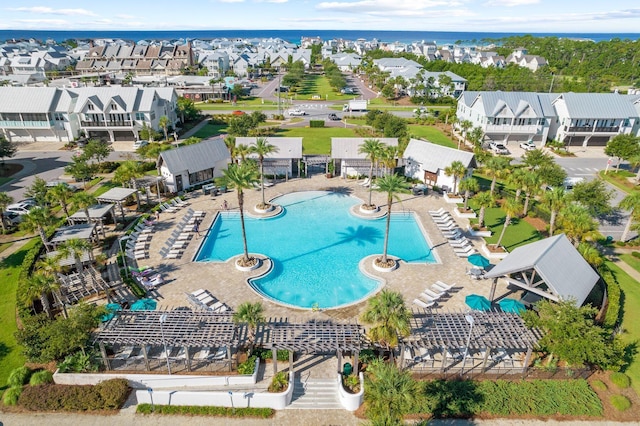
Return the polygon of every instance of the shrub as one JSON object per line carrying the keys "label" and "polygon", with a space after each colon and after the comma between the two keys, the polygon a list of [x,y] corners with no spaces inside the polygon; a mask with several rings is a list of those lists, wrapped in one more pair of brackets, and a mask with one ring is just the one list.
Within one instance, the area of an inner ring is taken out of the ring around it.
{"label": "shrub", "polygon": [[121,163],[112,161],[105,161],[97,165],[97,172],[102,173],[109,173],[113,172],[119,167]]}
{"label": "shrub", "polygon": [[342,378],[345,387],[352,393],[358,393],[360,390],[360,383],[359,376],[354,374]]}
{"label": "shrub", "polygon": [[631,381],[630,377],[623,373],[617,372],[615,372],[610,375],[610,379],[613,384],[617,387],[621,389],[625,389],[629,387],[631,385]]}
{"label": "shrub", "polygon": [[626,397],[622,395],[611,395],[610,400],[611,405],[619,411],[624,411],[630,408],[631,404],[630,400]]}
{"label": "shrub", "polygon": [[144,414],[149,414],[153,413],[175,415],[197,415],[206,416],[229,417],[271,418],[275,414],[275,410],[268,408],[236,408],[226,407],[204,406],[188,406],[166,405],[160,405],[142,404],[137,405],[137,413]]}
{"label": "shrub", "polygon": [[283,392],[288,386],[288,374],[284,371],[280,371],[273,376],[271,383],[268,388],[268,392],[276,392],[274,393]]}
{"label": "shrub", "polygon": [[603,391],[607,389],[607,387],[605,383],[600,380],[593,380],[591,383],[592,388]]}
{"label": "shrub", "polygon": [[238,365],[237,372],[238,370],[238,374],[245,375],[250,375],[254,373],[255,367],[255,361],[257,357],[255,355],[250,357],[246,360],[246,361]]}
{"label": "shrub", "polygon": [[29,383],[31,386],[35,386],[43,384],[49,384],[53,383],[53,373],[47,370],[39,370],[41,371],[34,372],[31,376]]}
{"label": "shrub", "polygon": [[603,327],[612,328],[618,323],[620,315],[620,303],[621,289],[613,274],[609,272],[603,272],[602,276],[606,284],[608,301],[607,302],[607,309],[603,323]]}
{"label": "shrub", "polygon": [[369,363],[376,359],[377,357],[373,349],[363,349],[359,354],[359,359],[361,363]]}
{"label": "shrub", "polygon": [[95,361],[91,353],[84,353],[79,351],[66,357],[63,362],[59,364],[59,369],[61,373],[69,373],[67,372],[81,373],[97,371],[99,366]]}
{"label": "shrub", "polygon": [[[257,356],[262,360],[272,359],[272,351],[268,349],[260,348],[255,348],[253,354]],[[285,362],[289,360],[289,350],[277,350],[277,361],[281,361]]]}
{"label": "shrub", "polygon": [[13,406],[17,404],[19,399],[22,392],[22,386],[13,386],[6,390],[3,395],[3,401],[5,405]]}
{"label": "shrub", "polygon": [[325,123],[324,120],[310,120],[309,124],[310,126],[310,128],[320,128],[324,127]]}
{"label": "shrub", "polygon": [[632,256],[636,258],[640,258],[640,252],[636,251],[633,251],[631,254]]}
{"label": "shrub", "polygon": [[8,384],[13,387],[17,386],[21,386],[25,385],[28,381],[32,372],[28,367],[23,366],[12,370],[9,376],[8,380]]}
{"label": "shrub", "polygon": [[26,387],[20,396],[18,401],[19,405],[28,410],[35,411],[82,411],[115,409],[120,408],[128,396],[129,390],[125,379],[113,379],[94,386],[86,385],[62,385],[48,384]]}
{"label": "shrub", "polygon": [[109,409],[116,409],[121,407],[127,399],[129,392],[129,387],[126,379],[113,379],[111,380],[104,381],[95,386],[95,388],[102,399],[104,408]]}

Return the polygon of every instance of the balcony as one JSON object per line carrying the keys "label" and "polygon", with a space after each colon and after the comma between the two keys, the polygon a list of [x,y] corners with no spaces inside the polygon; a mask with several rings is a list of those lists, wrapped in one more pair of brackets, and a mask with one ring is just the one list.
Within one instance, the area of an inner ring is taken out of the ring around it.
{"label": "balcony", "polygon": [[578,126],[568,127],[568,129],[565,125],[565,132],[572,133],[618,133],[621,129],[617,126],[598,127],[586,126]]}
{"label": "balcony", "polygon": [[107,127],[133,127],[133,121],[81,121],[81,127],[100,127],[102,128]]}
{"label": "balcony", "polygon": [[56,123],[53,121],[27,121],[5,120],[0,120],[0,127],[5,128],[42,128],[53,127]]}
{"label": "balcony", "polygon": [[496,133],[523,134],[529,134],[527,135],[543,133],[544,126],[538,125],[523,125],[521,126],[508,124],[504,125],[500,125],[486,124],[484,130],[486,134],[491,132]]}

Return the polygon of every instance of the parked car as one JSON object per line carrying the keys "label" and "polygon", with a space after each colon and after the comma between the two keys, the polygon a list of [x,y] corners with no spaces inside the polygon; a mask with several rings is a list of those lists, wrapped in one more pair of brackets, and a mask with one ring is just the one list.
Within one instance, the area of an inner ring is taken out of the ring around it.
{"label": "parked car", "polygon": [[74,185],[72,185],[64,181],[56,180],[52,181],[50,181],[46,183],[46,187],[50,188],[54,187],[58,185],[62,185],[74,192],[75,192],[81,189]]}
{"label": "parked car", "polygon": [[535,150],[536,148],[535,144],[531,141],[526,141],[528,142],[521,142],[519,146],[526,151],[528,151]]}
{"label": "parked car", "polygon": [[494,153],[502,155],[506,155],[510,154],[509,150],[507,149],[505,145],[501,144],[502,143],[491,142],[490,144],[490,148]]}
{"label": "parked car", "polygon": [[148,145],[149,141],[147,140],[138,140],[133,143],[133,149],[136,150],[144,146]]}
{"label": "parked car", "polygon": [[288,111],[288,115],[291,116],[304,116],[308,114],[304,111],[300,109],[291,109],[289,110]]}
{"label": "parked car", "polygon": [[25,215],[29,213],[32,209],[37,207],[36,205],[31,203],[25,202],[17,202],[19,203],[12,204],[6,207],[5,212],[15,213],[16,214],[21,215]]}
{"label": "parked car", "polygon": [[341,89],[341,93],[344,94],[354,94],[354,92],[353,88],[347,87],[345,87]]}
{"label": "parked car", "polygon": [[231,113],[231,114],[235,116],[240,116],[245,115],[245,112],[238,110],[236,110]]}
{"label": "parked car", "polygon": [[338,114],[333,113],[332,113],[328,115],[328,119],[334,121],[338,121],[342,119],[337,115]]}
{"label": "parked car", "polygon": [[425,116],[428,112],[427,108],[422,106],[413,110],[413,113],[418,114],[416,113],[425,114]]}
{"label": "parked car", "polygon": [[5,225],[12,226],[17,226],[22,220],[22,215],[19,214],[14,212],[5,211],[2,214]]}

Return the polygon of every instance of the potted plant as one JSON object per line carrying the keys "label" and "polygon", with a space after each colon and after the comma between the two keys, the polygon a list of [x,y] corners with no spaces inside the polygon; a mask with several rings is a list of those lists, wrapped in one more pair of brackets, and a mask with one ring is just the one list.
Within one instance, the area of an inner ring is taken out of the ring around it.
{"label": "potted plant", "polygon": [[268,388],[268,392],[278,393],[282,392],[286,390],[288,386],[288,374],[284,371],[280,371],[273,376],[271,383]]}
{"label": "potted plant", "polygon": [[360,382],[359,378],[357,374],[352,374],[347,376],[343,376],[343,387],[350,393],[355,394],[359,392],[360,390]]}

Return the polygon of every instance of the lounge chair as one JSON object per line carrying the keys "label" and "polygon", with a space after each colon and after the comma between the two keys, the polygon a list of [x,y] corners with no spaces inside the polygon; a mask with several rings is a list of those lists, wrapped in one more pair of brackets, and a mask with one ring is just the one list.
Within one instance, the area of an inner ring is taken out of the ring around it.
{"label": "lounge chair", "polygon": [[454,220],[450,219],[449,220],[441,222],[436,222],[436,225],[441,229],[452,227],[456,227],[459,225]]}
{"label": "lounge chair", "polygon": [[444,292],[437,292],[429,289],[425,289],[422,294],[429,296],[435,299],[438,299],[444,296],[446,296],[446,293]]}
{"label": "lounge chair", "polygon": [[467,253],[475,250],[472,246],[468,246],[468,247],[458,249],[454,248],[454,252],[459,253]]}
{"label": "lounge chair", "polygon": [[469,240],[468,242],[458,243],[451,243],[450,241],[450,246],[454,248],[455,249],[465,249],[468,247],[473,247],[472,243]]}
{"label": "lounge chair", "polygon": [[366,187],[368,187],[370,183],[370,179],[368,177],[363,180],[363,181],[358,183],[358,185]]}
{"label": "lounge chair", "polygon": [[437,210],[430,210],[428,211],[430,215],[439,215],[448,211],[444,208],[442,207]]}
{"label": "lounge chair", "polygon": [[454,253],[459,257],[464,258],[468,257],[472,254],[478,253],[476,249],[471,248],[471,250],[467,251],[455,251],[454,249]]}
{"label": "lounge chair", "polygon": [[453,216],[452,218],[449,214],[443,215],[445,216],[432,217],[432,220],[436,223],[444,223],[452,221],[454,221]]}
{"label": "lounge chair", "polygon": [[435,305],[435,301],[425,302],[417,298],[413,300],[413,303],[423,308],[429,308]]}
{"label": "lounge chair", "polygon": [[438,294],[448,294],[448,291],[450,291],[439,286],[434,283],[434,284],[431,285],[430,289],[434,292]]}
{"label": "lounge chair", "polygon": [[438,280],[433,284],[436,285],[444,290],[449,291],[453,289],[455,285],[449,285],[443,282]]}

